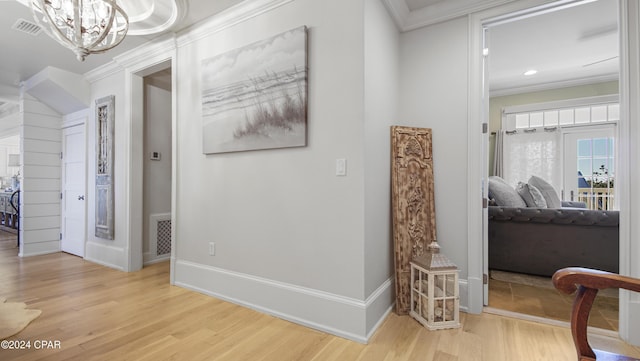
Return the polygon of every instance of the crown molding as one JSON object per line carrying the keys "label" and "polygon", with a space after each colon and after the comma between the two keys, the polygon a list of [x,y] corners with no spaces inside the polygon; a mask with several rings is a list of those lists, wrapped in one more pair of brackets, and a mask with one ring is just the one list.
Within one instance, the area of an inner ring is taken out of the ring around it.
{"label": "crown molding", "polygon": [[133,68],[142,63],[148,64],[149,60],[157,56],[164,56],[168,53],[173,52],[176,48],[176,33],[166,33],[140,46],[129,51],[114,57],[114,61],[124,68]]}
{"label": "crown molding", "polygon": [[124,69],[133,67],[142,62],[148,62],[148,59],[171,52],[176,49],[176,38],[175,33],[166,33],[138,47],[114,57],[112,61],[104,65],[90,71],[84,74],[86,80],[92,83],[116,74]]}
{"label": "crown molding", "polygon": [[289,3],[295,0],[254,0],[240,3],[204,21],[183,30],[178,33],[168,33],[138,47],[115,57],[113,61],[83,74],[85,78],[92,83],[116,74],[126,68],[135,67],[137,63],[147,62],[149,58],[172,51],[177,48],[206,37],[210,35]]}
{"label": "crown molding", "polygon": [[251,1],[244,1],[204,21],[187,28],[178,33],[177,44],[180,47],[204,38],[218,32],[255,17],[291,2],[295,0],[255,0]]}
{"label": "crown molding", "polygon": [[613,74],[610,74],[563,81],[554,82],[509,88],[490,90],[490,97],[498,97],[519,94],[537,92],[578,86],[589,85],[619,80],[619,76],[618,72]]}
{"label": "crown molding", "polygon": [[411,31],[419,28],[439,23],[497,6],[515,1],[517,0],[451,0],[441,1],[414,11],[410,11],[405,0],[382,0],[401,32]]}
{"label": "crown molding", "polygon": [[405,21],[409,16],[410,10],[404,0],[383,0],[383,3],[387,9],[387,10],[393,19],[397,27],[402,31],[403,31]]}
{"label": "crown molding", "polygon": [[83,74],[85,78],[90,84],[95,82],[116,74],[123,69],[116,61],[112,61],[89,71]]}

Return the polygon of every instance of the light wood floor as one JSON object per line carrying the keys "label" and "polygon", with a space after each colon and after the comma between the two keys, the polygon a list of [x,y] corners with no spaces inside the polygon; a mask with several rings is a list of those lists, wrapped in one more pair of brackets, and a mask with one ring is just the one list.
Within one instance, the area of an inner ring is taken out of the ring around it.
{"label": "light wood floor", "polygon": [[[549,284],[544,286],[536,286],[504,281],[503,280],[489,279],[489,306],[498,309],[549,319],[569,322],[573,299],[573,295],[567,295],[558,291],[553,287],[550,279],[544,280]],[[599,293],[595,300],[589,319],[589,326],[612,331],[618,331],[618,297],[607,297],[613,293],[604,291]],[[542,283],[544,278],[540,277],[538,283]]]}
{"label": "light wood floor", "polygon": [[[125,273],[106,268],[63,253],[19,259],[14,242],[0,241],[0,296],[12,301],[24,301],[31,308],[41,309],[43,314],[21,332],[9,339],[61,341],[61,349],[13,351],[0,349],[0,360],[188,360],[334,360],[347,361],[406,360],[471,361],[576,360],[568,328],[533,323],[489,314],[461,314],[462,329],[429,331],[409,317],[390,314],[367,345],[361,344],[336,337],[181,288],[169,285],[169,267],[167,263],[157,264],[134,273]],[[640,357],[640,349],[626,345],[618,340],[597,336],[592,341],[597,347]]]}

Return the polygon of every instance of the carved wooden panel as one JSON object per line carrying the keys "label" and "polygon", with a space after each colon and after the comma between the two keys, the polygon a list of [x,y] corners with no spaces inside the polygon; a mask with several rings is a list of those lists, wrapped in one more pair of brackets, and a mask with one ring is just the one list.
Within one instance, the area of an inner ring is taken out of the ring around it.
{"label": "carved wooden panel", "polygon": [[432,136],[431,129],[394,126],[391,129],[392,202],[396,300],[396,314],[408,314],[410,307],[410,262],[413,257],[419,256],[427,250],[427,246],[436,238],[434,192],[432,148]]}
{"label": "carved wooden panel", "polygon": [[115,98],[114,96],[108,96],[103,98],[96,100],[96,180],[95,209],[95,233],[96,237],[107,239],[114,239],[114,205],[113,182],[113,164],[114,160],[113,149]]}

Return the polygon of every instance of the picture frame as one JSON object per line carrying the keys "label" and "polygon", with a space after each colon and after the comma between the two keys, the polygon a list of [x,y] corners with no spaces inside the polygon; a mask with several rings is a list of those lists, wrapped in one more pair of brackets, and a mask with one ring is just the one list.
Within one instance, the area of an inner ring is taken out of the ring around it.
{"label": "picture frame", "polygon": [[210,154],[265,149],[307,146],[307,26],[302,26],[207,59],[202,60],[202,104],[203,154]]}

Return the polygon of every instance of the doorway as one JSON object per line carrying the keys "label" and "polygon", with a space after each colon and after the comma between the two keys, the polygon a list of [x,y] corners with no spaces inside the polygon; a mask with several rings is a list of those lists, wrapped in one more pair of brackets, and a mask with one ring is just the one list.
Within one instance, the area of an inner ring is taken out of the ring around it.
{"label": "doorway", "polygon": [[171,253],[171,205],[172,183],[172,111],[171,94],[172,84],[171,77],[172,73],[171,68],[167,67],[144,77],[144,105],[143,184],[143,226],[142,230],[143,238],[143,266],[169,260]]}
{"label": "doorway", "polygon": [[8,135],[0,138],[0,216],[0,249],[15,249],[15,256],[18,256],[19,215],[14,207],[18,207],[19,193],[15,193],[19,188],[20,166],[20,134],[15,135]]}
{"label": "doorway", "polygon": [[[608,67],[610,74],[590,77],[576,73],[576,78],[557,80],[555,76],[562,77],[561,71],[553,68],[553,62],[564,63],[572,60],[567,57],[555,58],[553,49],[548,53],[547,45],[559,43],[552,41],[534,41],[515,30],[521,28],[530,33],[537,29],[560,25],[554,35],[560,39],[564,33],[576,35],[582,43],[603,43],[609,40],[617,50],[617,1],[601,0],[595,2],[557,2],[556,6],[546,7],[537,11],[503,16],[495,22],[486,25],[486,49],[488,54],[485,72],[488,90],[492,97],[486,101],[492,117],[489,121],[489,128],[494,132],[501,129],[501,120],[495,120],[494,113],[500,114],[504,106],[527,106],[538,103],[558,101],[583,97],[613,94],[606,92],[615,86],[616,95],[618,91],[618,54],[601,57],[608,52],[594,54],[591,61],[584,61],[586,54],[577,54],[576,61],[582,62],[582,71],[602,67],[603,72]],[[526,277],[525,284],[500,280],[495,281],[487,268],[489,284],[485,291],[485,304],[514,312],[545,318],[554,318],[553,302],[570,307],[570,300],[550,300],[555,290],[548,282],[549,295],[540,297],[547,292],[537,287],[535,278]],[[556,178],[566,180],[562,189],[556,189],[561,197],[564,190],[566,200],[573,193],[577,199],[578,194],[576,172],[569,169],[580,169],[575,163],[566,165],[564,170]],[[574,19],[584,19],[587,15],[575,15],[586,12],[589,7],[606,9],[594,10],[594,16],[600,19],[609,19],[602,14],[610,14],[614,24],[604,22],[592,29],[586,28],[575,29]],[[506,70],[512,70],[514,65],[520,65],[522,78],[518,84],[514,83]],[[615,158],[607,147],[607,161],[602,171],[610,173]],[[509,42],[511,51],[516,53],[510,57],[499,50],[501,42]],[[577,159],[577,155],[568,154],[572,148],[568,145],[563,156]],[[507,298],[499,300],[491,295],[504,293]],[[593,178],[599,170],[590,169],[589,176]],[[593,89],[600,87],[605,93],[593,93]],[[539,54],[550,54],[540,61]],[[617,314],[610,319],[617,325]],[[575,140],[569,136],[563,139],[570,142]],[[577,186],[566,187],[573,181]],[[545,124],[540,124],[540,130],[545,129]],[[606,326],[606,322],[596,327]],[[561,49],[554,49],[559,54]],[[615,75],[610,72],[615,68]],[[563,310],[562,314],[569,313]],[[615,306],[617,312],[617,300]]]}

